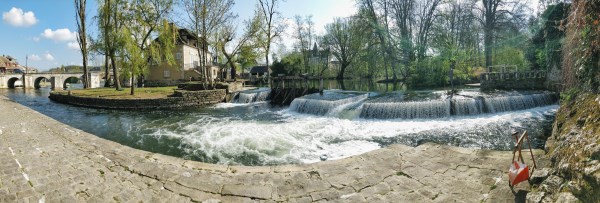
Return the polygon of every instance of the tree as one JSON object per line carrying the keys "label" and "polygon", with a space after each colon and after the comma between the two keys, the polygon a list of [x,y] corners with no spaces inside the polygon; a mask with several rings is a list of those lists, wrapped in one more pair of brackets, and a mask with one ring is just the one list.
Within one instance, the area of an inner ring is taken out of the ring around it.
{"label": "tree", "polygon": [[443,2],[440,0],[428,0],[426,1],[420,1],[417,5],[417,13],[416,22],[417,26],[416,39],[416,57],[419,61],[424,59],[429,42],[429,38],[434,21],[437,15],[436,12],[438,12],[438,6]]}
{"label": "tree", "polygon": [[267,75],[269,86],[271,83],[269,64],[269,55],[271,47],[271,43],[278,37],[279,37],[285,28],[280,15],[276,9],[281,0],[258,0],[257,11],[255,15],[259,16],[262,20],[259,35],[262,35],[263,40],[256,40],[261,43],[257,44],[263,49],[264,53],[267,70]]}
{"label": "tree", "polygon": [[[225,66],[229,64],[232,77],[232,79],[235,74],[236,69],[235,65],[236,61],[236,57],[245,47],[247,48],[248,43],[256,34],[259,30],[260,23],[260,19],[255,17],[245,22],[246,27],[242,36],[235,42],[233,41],[236,37],[235,31],[235,27],[230,22],[223,27],[220,32],[219,45],[218,45],[226,59]],[[229,51],[226,48],[229,43],[234,43]]]}
{"label": "tree", "polygon": [[109,63],[112,70],[113,80],[116,89],[121,90],[119,71],[117,67],[118,60],[117,56],[123,45],[120,39],[122,36],[121,30],[124,24],[124,16],[128,1],[120,0],[98,0],[99,7],[98,16],[95,17],[98,21],[99,35],[96,41],[92,40],[92,49],[99,53],[105,55],[105,72],[106,80],[105,87],[108,86],[109,78]]}
{"label": "tree", "polygon": [[74,3],[76,13],[75,17],[76,17],[78,36],[77,34],[77,39],[82,56],[83,60],[83,88],[85,89],[89,88],[91,83],[88,77],[88,69],[87,65],[88,59],[88,44],[86,30],[86,4],[86,0],[75,0]]}
{"label": "tree", "polygon": [[338,80],[344,80],[344,73],[348,67],[357,57],[365,44],[364,40],[365,38],[365,34],[363,30],[356,21],[354,18],[336,18],[333,23],[326,25],[325,29],[327,33],[324,38],[325,42],[329,47],[332,54],[337,58],[340,63],[340,71],[337,76]]}
{"label": "tree", "polygon": [[521,2],[517,1],[497,0],[482,0],[483,7],[481,11],[482,16],[480,20],[482,24],[484,35],[484,44],[485,62],[485,66],[488,67],[493,65],[493,60],[492,56],[494,47],[495,47],[494,43],[496,36],[496,31],[500,28],[502,24],[508,24],[512,22],[514,26],[520,24],[525,25],[524,13],[523,9],[526,6]]}
{"label": "tree", "polygon": [[[184,0],[183,3],[188,16],[188,27],[200,36],[196,46],[197,51],[200,58],[200,63],[201,71],[204,76],[204,83],[211,83],[213,82],[208,80],[209,73],[208,72],[207,66],[210,59],[207,58],[208,44],[210,40],[210,36],[218,36],[217,32],[231,20],[236,17],[231,11],[234,4],[234,0],[192,0],[190,1]],[[216,42],[214,48],[218,48]]]}
{"label": "tree", "polygon": [[312,20],[312,15],[309,15],[303,18],[303,17],[297,14],[294,18],[295,27],[294,36],[298,41],[296,47],[301,54],[302,52],[302,64],[304,67],[304,73],[309,73],[310,66],[308,62],[310,55],[309,50],[311,45],[313,45],[314,39],[314,23]]}
{"label": "tree", "polygon": [[[146,72],[150,64],[159,64],[165,61],[170,65],[175,63],[173,52],[175,45],[175,28],[167,22],[166,18],[172,9],[173,4],[173,0],[131,0],[128,4],[125,15],[125,23],[119,32],[121,33],[119,39],[123,46],[120,52],[121,65],[125,71],[124,74],[130,77],[131,81],[131,90],[130,94],[134,96],[135,90],[134,80],[137,76]],[[155,36],[157,40],[152,40]]]}
{"label": "tree", "polygon": [[[392,65],[392,73],[394,70],[395,63],[390,62],[394,56],[391,52],[391,44],[388,39],[389,35],[389,23],[387,23],[388,11],[388,0],[383,0],[380,5],[382,5],[383,9],[383,14],[379,15],[376,11],[375,4],[373,0],[359,0],[359,15],[363,20],[373,31],[376,35],[379,41],[378,46],[383,57],[383,66],[385,70],[385,81],[389,80],[388,65]],[[381,17],[384,20],[380,20]]]}

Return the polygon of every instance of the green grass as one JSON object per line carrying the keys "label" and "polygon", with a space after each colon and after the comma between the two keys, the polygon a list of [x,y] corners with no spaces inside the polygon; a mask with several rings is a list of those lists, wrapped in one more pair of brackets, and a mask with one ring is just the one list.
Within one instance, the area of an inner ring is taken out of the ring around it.
{"label": "green grass", "polygon": [[[114,88],[100,88],[88,89],[70,90],[72,96],[85,97],[96,97],[118,99],[148,99],[165,98],[173,94],[177,87],[173,86],[168,87],[155,87],[135,88],[135,95],[130,95],[130,88],[124,88],[119,91]],[[62,94],[68,94],[69,91],[63,90],[65,91],[56,91]]]}

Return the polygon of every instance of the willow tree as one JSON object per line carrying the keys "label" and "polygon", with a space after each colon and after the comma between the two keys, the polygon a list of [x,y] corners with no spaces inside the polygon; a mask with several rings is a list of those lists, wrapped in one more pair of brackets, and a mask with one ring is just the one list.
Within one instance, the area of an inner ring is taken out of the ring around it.
{"label": "willow tree", "polygon": [[119,39],[123,49],[119,52],[120,62],[124,75],[130,77],[131,87],[131,95],[135,95],[135,77],[148,71],[149,64],[160,64],[164,62],[170,65],[176,64],[173,54],[175,47],[176,34],[175,29],[166,19],[173,8],[173,0],[129,0],[125,16],[125,23],[120,31],[120,35]]}
{"label": "willow tree", "polygon": [[77,39],[82,56],[83,62],[82,61],[83,67],[83,83],[84,81],[83,88],[85,89],[89,88],[91,83],[89,81],[87,64],[88,58],[88,44],[86,30],[86,0],[75,0],[74,3],[76,13],[75,17],[76,17],[78,36],[77,34]]}

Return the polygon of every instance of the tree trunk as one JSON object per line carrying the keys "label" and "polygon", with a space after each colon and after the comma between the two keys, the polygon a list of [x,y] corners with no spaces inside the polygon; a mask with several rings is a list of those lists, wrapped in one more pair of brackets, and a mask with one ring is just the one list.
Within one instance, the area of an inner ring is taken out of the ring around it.
{"label": "tree trunk", "polygon": [[270,45],[270,41],[268,46],[267,44],[266,50],[266,54],[265,54],[267,74],[266,76],[268,80],[267,79],[268,83],[268,86],[271,87],[271,81],[269,65],[269,57]]}
{"label": "tree trunk", "polygon": [[344,73],[348,65],[349,64],[346,64],[342,63],[340,68],[340,72],[338,74],[336,78],[338,80],[343,80],[344,78]]}
{"label": "tree trunk", "polygon": [[[84,82],[84,89],[86,89],[90,88],[90,86],[91,82],[90,82],[88,74],[87,61],[87,48],[83,48],[86,49],[83,58],[83,70],[84,74],[83,78]],[[85,42],[84,43],[85,45]]]}
{"label": "tree trunk", "polygon": [[486,69],[491,66],[492,66],[492,59],[493,39],[493,30],[488,28],[485,28],[484,33],[484,45],[485,51],[484,49],[485,57],[485,63]]}
{"label": "tree trunk", "polygon": [[118,75],[118,73],[115,60],[114,51],[110,51],[112,52],[108,55],[110,55],[112,70],[113,70],[113,74],[114,82],[116,90],[121,90],[121,86],[120,81]]}
{"label": "tree trunk", "polygon": [[109,57],[107,53],[105,56],[105,61],[104,65],[105,69],[104,76],[105,74],[105,82],[104,87],[110,87],[110,80],[109,63]]}
{"label": "tree trunk", "polygon": [[130,84],[131,88],[130,89],[130,95],[134,95],[135,91],[135,84],[134,80],[135,82],[135,77],[133,73],[132,74]]}

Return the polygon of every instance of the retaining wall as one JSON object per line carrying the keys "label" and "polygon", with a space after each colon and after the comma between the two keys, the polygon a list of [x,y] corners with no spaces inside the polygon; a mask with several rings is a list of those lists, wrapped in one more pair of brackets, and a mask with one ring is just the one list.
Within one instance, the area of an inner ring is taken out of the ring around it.
{"label": "retaining wall", "polygon": [[165,98],[149,99],[118,99],[95,97],[81,97],[69,95],[69,92],[51,92],[49,98],[56,102],[74,105],[94,108],[113,109],[173,109],[191,107],[202,107],[219,103],[225,100],[226,94],[226,90],[222,89],[217,89],[215,90],[194,91],[176,90],[173,96]]}

